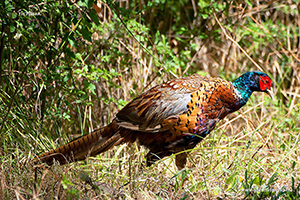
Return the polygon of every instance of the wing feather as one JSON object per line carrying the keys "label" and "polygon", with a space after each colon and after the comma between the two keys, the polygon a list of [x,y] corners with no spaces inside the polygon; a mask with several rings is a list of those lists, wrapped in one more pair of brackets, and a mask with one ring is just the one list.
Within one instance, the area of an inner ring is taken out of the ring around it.
{"label": "wing feather", "polygon": [[137,97],[131,102],[126,105],[117,115],[118,125],[125,128],[142,132],[162,132],[170,129],[174,129],[172,132],[173,136],[167,139],[173,140],[174,138],[181,137],[185,133],[192,133],[200,135],[205,132],[208,134],[212,128],[211,121],[215,122],[218,121],[230,113],[229,112],[226,107],[232,107],[232,104],[236,102],[236,98],[231,83],[218,78],[208,78],[197,75],[194,75],[190,77],[174,80],[154,87]]}
{"label": "wing feather", "polygon": [[117,115],[118,124],[122,127],[129,129],[147,132],[149,131],[154,132],[163,131],[167,128],[162,129],[161,123],[166,119],[176,116],[177,117],[182,114],[188,111],[187,104],[190,102],[192,93],[197,91],[203,84],[201,83],[208,83],[209,79],[198,75],[194,75],[186,78],[177,79],[154,87],[144,93],[140,95],[134,99],[123,108]]}

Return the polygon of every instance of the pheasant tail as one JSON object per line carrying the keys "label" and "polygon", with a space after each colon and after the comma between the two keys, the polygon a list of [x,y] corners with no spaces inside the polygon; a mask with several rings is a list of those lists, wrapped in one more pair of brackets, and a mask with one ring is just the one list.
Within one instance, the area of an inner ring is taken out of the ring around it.
{"label": "pheasant tail", "polygon": [[62,164],[66,164],[71,162],[83,160],[90,156],[95,156],[110,149],[111,148],[122,143],[124,138],[120,135],[119,131],[119,127],[114,119],[113,122],[106,126],[96,130],[89,134],[80,137],[62,146],[51,151],[45,153],[40,156],[35,158],[35,162],[43,162],[49,164],[47,165],[52,165],[54,160],[58,161]]}

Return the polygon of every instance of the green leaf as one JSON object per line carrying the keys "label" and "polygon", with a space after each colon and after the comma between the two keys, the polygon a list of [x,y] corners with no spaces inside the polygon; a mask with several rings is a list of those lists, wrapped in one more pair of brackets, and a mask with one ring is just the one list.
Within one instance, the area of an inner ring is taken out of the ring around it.
{"label": "green leaf", "polygon": [[94,21],[96,25],[100,25],[99,18],[95,10],[90,10],[89,15],[93,21]]}
{"label": "green leaf", "polygon": [[14,24],[10,24],[9,28],[10,26],[10,33],[11,33],[15,32],[15,28]]}
{"label": "green leaf", "polygon": [[70,44],[73,48],[75,45],[75,41],[70,38],[68,38],[69,45]]}
{"label": "green leaf", "polygon": [[78,6],[83,7],[88,7],[88,6],[87,2],[79,1],[77,3]]}
{"label": "green leaf", "polygon": [[231,174],[231,171],[230,170],[226,168],[222,168],[223,171],[229,174]]}
{"label": "green leaf", "polygon": [[13,20],[14,19],[17,17],[17,14],[14,12],[13,11],[11,16]]}
{"label": "green leaf", "polygon": [[118,102],[118,109],[120,110],[129,102],[127,101],[122,100],[124,99],[119,99]]}
{"label": "green leaf", "polygon": [[91,8],[93,4],[94,0],[87,0],[88,9],[89,8]]}
{"label": "green leaf", "polygon": [[275,172],[270,178],[267,184],[268,185],[272,185],[278,180],[277,175],[279,173]]}
{"label": "green leaf", "polygon": [[69,187],[67,186],[72,186],[73,184],[71,181],[66,178],[66,175],[63,175],[63,179],[62,179],[61,183],[64,189],[67,189]]}
{"label": "green leaf", "polygon": [[86,26],[85,25],[82,29],[82,34],[83,38],[91,42],[92,42],[91,38],[92,34],[91,34]]}
{"label": "green leaf", "polygon": [[257,186],[261,185],[261,181],[260,177],[256,176],[253,180],[253,184],[255,185],[259,185]]}
{"label": "green leaf", "polygon": [[89,83],[89,86],[88,87],[91,92],[95,95],[96,95],[95,91],[96,87],[93,83]]}
{"label": "green leaf", "polygon": [[233,174],[229,176],[226,181],[226,185],[227,185],[226,189],[231,189],[235,182],[235,178],[236,174]]}

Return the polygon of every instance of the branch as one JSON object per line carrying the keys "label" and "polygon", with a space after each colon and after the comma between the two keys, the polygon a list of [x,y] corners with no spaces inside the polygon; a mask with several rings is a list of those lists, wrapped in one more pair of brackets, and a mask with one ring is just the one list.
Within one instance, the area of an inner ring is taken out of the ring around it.
{"label": "branch", "polygon": [[234,39],[230,36],[227,34],[226,29],[222,26],[215,13],[214,11],[213,15],[214,13],[214,17],[221,28],[226,37],[236,45],[248,58],[259,70],[264,71],[262,68],[262,67],[259,66],[249,55]]}

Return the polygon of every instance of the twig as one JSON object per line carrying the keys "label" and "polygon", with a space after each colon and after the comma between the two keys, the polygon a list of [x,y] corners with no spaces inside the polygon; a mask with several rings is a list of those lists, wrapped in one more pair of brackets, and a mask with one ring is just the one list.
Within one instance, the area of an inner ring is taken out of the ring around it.
{"label": "twig", "polygon": [[[295,55],[289,50],[287,50],[283,47],[284,45],[276,38],[277,37],[273,35],[273,37],[278,44],[280,45],[283,50],[283,51],[287,56],[292,55],[293,58],[294,56],[294,60],[295,59],[299,62],[300,62],[300,58],[299,58]],[[271,35],[271,33],[267,30],[255,19],[253,18],[255,17],[251,16],[249,17],[262,29],[263,29],[266,33]]]}
{"label": "twig", "polygon": [[215,13],[214,11],[213,15],[214,13],[214,17],[222,30],[226,37],[236,45],[237,45],[237,46],[248,58],[259,70],[264,71],[262,68],[262,67],[259,66],[249,55],[234,39],[230,36],[227,34],[226,29],[222,26]]}
{"label": "twig", "polygon": [[184,71],[182,75],[184,75],[190,67],[191,65],[194,61],[199,52],[203,49],[204,45],[202,45],[201,48],[198,49],[198,50],[194,55],[192,59],[185,70]]}

